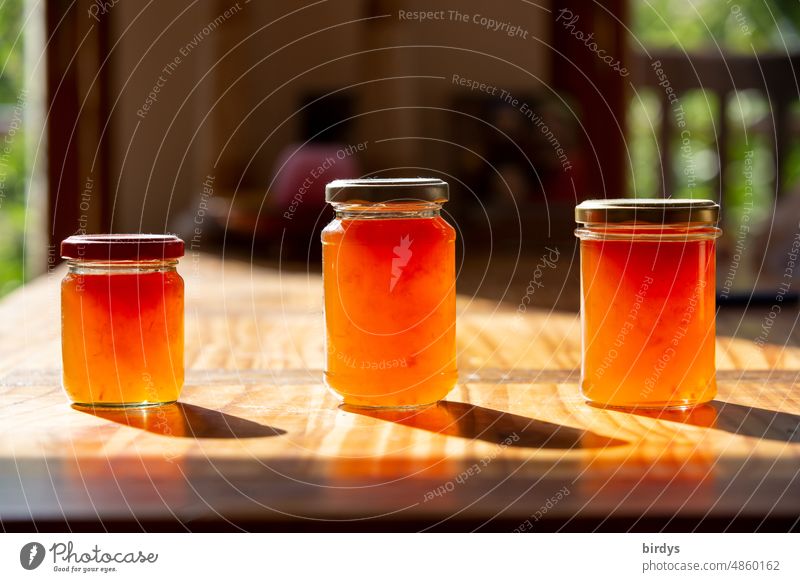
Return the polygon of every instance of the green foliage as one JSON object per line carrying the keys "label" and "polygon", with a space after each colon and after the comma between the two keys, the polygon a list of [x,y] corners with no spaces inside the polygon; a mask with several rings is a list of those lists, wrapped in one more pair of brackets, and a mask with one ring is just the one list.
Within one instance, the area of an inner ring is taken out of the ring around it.
{"label": "green foliage", "polygon": [[635,197],[660,197],[660,184],[658,146],[658,134],[660,123],[660,103],[653,91],[645,91],[637,90],[630,103],[628,110],[628,133],[627,140],[629,160],[629,192]]}
{"label": "green foliage", "polygon": [[0,0],[0,103],[14,103],[23,87],[24,70],[21,29],[24,15],[24,0]]}
{"label": "green foliage", "polygon": [[[0,297],[23,282],[23,237],[25,221],[25,205],[24,194],[27,175],[24,156],[25,142],[22,127],[13,130],[13,135],[0,135]],[[18,122],[22,116],[20,97],[24,86],[23,44],[21,35],[24,13],[24,0],[0,0],[0,116],[6,121],[16,118]]]}
{"label": "green foliage", "polygon": [[795,0],[637,0],[631,3],[635,41],[647,48],[679,47],[687,51],[720,47],[724,51],[748,52],[773,49],[782,50],[797,48],[800,44],[800,3]]}
{"label": "green foliage", "polygon": [[[800,50],[800,3],[796,0],[642,0],[631,3],[634,48],[640,50],[674,48],[691,53],[711,51],[754,53],[767,51],[782,53]],[[752,194],[753,205],[750,218],[754,224],[769,215],[773,200],[774,158],[771,147],[772,131],[769,121],[769,102],[763,93],[756,91],[738,91],[729,97],[728,112],[729,136],[725,196],[726,216],[735,223],[745,210],[746,194]],[[687,128],[690,132],[689,157],[682,156],[679,132],[673,132],[674,138],[670,145],[674,166],[665,170],[672,172],[674,189],[670,194],[675,197],[691,196],[718,199],[718,162],[715,137],[720,129],[713,125],[719,106],[714,96],[698,90],[680,96],[680,102],[686,113]],[[628,132],[631,161],[629,188],[633,196],[650,196],[659,194],[661,168],[658,154],[660,119],[660,94],[651,90],[640,90],[632,98],[628,112]],[[784,184],[788,189],[800,182],[800,144],[792,144],[787,156]],[[686,173],[691,165],[696,179],[691,189]]]}
{"label": "green foliage", "polygon": [[22,242],[22,229],[25,219],[25,206],[21,204],[4,204],[0,210],[0,297],[23,283]]}

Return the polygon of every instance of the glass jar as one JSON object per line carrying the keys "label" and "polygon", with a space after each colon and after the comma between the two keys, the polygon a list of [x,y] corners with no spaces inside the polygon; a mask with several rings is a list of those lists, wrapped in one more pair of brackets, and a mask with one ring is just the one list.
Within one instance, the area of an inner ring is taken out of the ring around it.
{"label": "glass jar", "polygon": [[415,407],[434,403],[445,397],[457,382],[456,352],[455,231],[440,215],[441,205],[448,200],[448,185],[439,179],[385,179],[337,180],[326,186],[326,199],[335,208],[336,218],[322,231],[326,335],[325,383],[348,405],[363,407]]}
{"label": "glass jar", "polygon": [[166,235],[81,235],[68,237],[61,244],[61,254],[70,269],[61,284],[63,388],[76,405],[113,407],[158,405],[177,401],[184,382],[184,281],[175,269],[179,259],[184,253],[184,242],[177,237]]}
{"label": "glass jar", "polygon": [[581,374],[581,392],[590,401],[599,405],[628,408],[647,407],[655,408],[692,406],[712,400],[716,393],[715,364],[715,240],[722,233],[716,226],[719,208],[713,201],[686,199],[609,199],[585,201],[576,207],[577,235],[580,240],[581,268],[581,315],[583,352]]}

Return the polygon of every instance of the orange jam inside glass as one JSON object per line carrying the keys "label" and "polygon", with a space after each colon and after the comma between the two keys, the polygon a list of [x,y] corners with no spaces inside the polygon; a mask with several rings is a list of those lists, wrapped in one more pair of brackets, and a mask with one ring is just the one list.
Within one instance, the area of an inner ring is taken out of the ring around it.
{"label": "orange jam inside glass", "polygon": [[[707,219],[707,223],[682,224],[678,221],[670,224],[589,224],[577,232],[581,239],[582,332],[583,348],[581,387],[585,398],[601,405],[631,408],[692,406],[712,400],[716,394],[715,365],[715,240],[720,230],[710,225],[716,217],[716,205],[709,201],[694,201],[695,213]],[[645,207],[644,218],[655,221],[665,213],[649,216]],[[667,213],[676,211],[676,205],[671,204]],[[712,209],[701,214],[696,208]]]}
{"label": "orange jam inside glass", "polygon": [[[184,282],[175,269],[176,259],[151,258],[164,254],[163,245],[138,254],[133,246],[121,252],[135,260],[108,259],[107,250],[91,248],[92,239],[87,250],[84,246],[84,254],[95,258],[77,258],[62,246],[62,252],[69,260],[70,270],[61,283],[63,386],[69,397],[76,404],[91,406],[138,406],[162,404],[177,401],[184,382],[183,350],[184,346]],[[89,237],[70,237],[79,241]],[[173,247],[169,254],[177,254]]]}
{"label": "orange jam inside glass", "polygon": [[434,403],[445,397],[457,382],[455,327],[455,231],[439,214],[439,203],[412,201],[397,203],[337,205],[337,217],[322,232],[326,335],[325,383],[349,405],[367,407],[411,407]]}

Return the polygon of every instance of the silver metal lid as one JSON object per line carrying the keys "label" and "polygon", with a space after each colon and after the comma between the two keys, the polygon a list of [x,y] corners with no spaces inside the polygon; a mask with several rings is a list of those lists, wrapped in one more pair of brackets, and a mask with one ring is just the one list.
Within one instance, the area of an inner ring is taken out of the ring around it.
{"label": "silver metal lid", "polygon": [[579,223],[636,223],[659,224],[686,223],[717,223],[719,216],[719,205],[711,200],[697,199],[657,199],[608,199],[586,200],[575,207],[575,220]]}
{"label": "silver metal lid", "polygon": [[433,178],[372,178],[370,179],[358,179],[336,180],[326,185],[325,196],[327,202],[344,203],[375,203],[398,202],[412,202],[416,201],[442,203],[449,200],[449,190],[448,183],[439,179]]}

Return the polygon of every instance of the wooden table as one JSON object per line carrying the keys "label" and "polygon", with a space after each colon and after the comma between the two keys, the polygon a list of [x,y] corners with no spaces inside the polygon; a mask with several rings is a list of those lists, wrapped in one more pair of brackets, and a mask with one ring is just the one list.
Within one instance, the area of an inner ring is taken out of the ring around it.
{"label": "wooden table", "polygon": [[592,408],[582,401],[576,384],[580,355],[578,314],[538,311],[516,318],[514,309],[481,300],[460,297],[458,331],[460,383],[443,405],[419,413],[343,411],[322,385],[323,345],[320,278],[315,274],[295,274],[205,257],[186,257],[182,269],[187,285],[187,384],[179,405],[148,411],[89,413],[71,408],[59,386],[59,282],[64,272],[56,270],[11,295],[0,304],[0,519],[5,530],[45,529],[190,530],[240,529],[361,530],[593,530],[792,529],[800,514],[800,400],[794,387],[800,367],[800,349],[718,338],[719,398],[711,405],[657,417]]}

